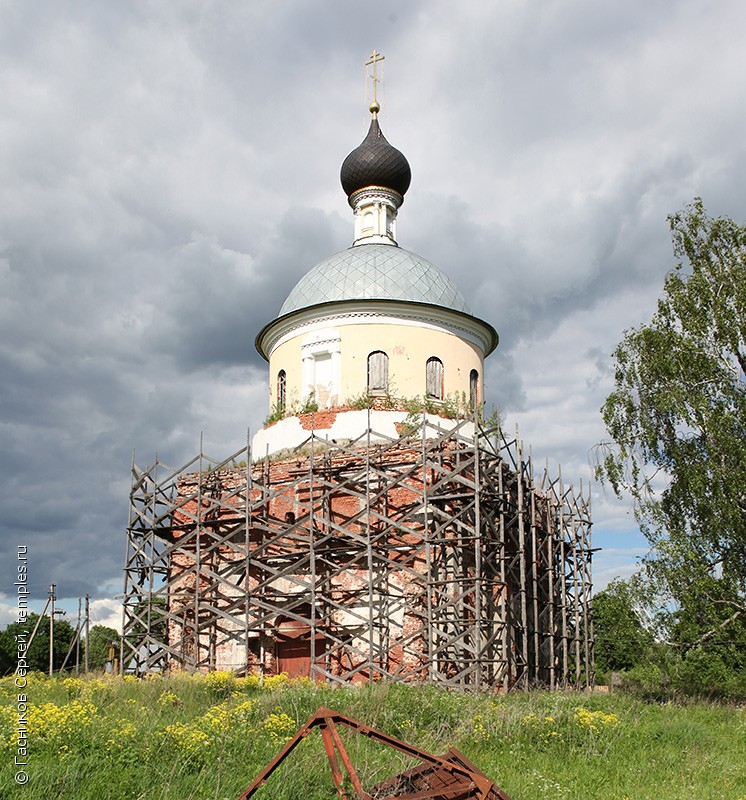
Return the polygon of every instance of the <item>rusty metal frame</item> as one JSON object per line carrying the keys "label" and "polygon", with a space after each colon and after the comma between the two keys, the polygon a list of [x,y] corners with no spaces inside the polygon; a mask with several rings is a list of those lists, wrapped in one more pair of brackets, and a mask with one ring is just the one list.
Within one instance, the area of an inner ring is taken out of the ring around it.
{"label": "rusty metal frame", "polygon": [[[353,789],[356,800],[382,800],[395,797],[401,800],[415,800],[427,798],[431,800],[510,800],[509,796],[500,789],[453,747],[444,756],[436,756],[337,712],[321,707],[298,731],[236,800],[248,800],[262,787],[275,771],[292,752],[315,728],[319,727],[337,795],[340,800],[350,800],[345,789],[345,772]],[[419,765],[401,774],[377,783],[368,793],[365,789],[340,736],[337,726],[342,726],[420,761]],[[419,786],[415,792],[407,790]]]}
{"label": "rusty metal frame", "polygon": [[[567,486],[545,468],[538,478],[519,438],[466,419],[446,429],[439,418],[423,415],[421,427],[402,443],[370,430],[353,442],[331,443],[310,431],[308,440],[288,459],[253,461],[249,443],[226,459],[213,459],[203,452],[176,469],[158,460],[143,470],[133,463],[124,576],[122,669],[257,670],[270,670],[273,630],[280,615],[310,629],[312,678],[333,684],[375,680],[425,682],[450,688],[504,690],[542,685],[554,688],[594,684],[591,579],[590,493]],[[402,486],[410,487],[410,502],[397,506],[390,498]],[[342,515],[334,507],[339,497],[358,510]],[[292,520],[276,513],[278,506],[293,508]],[[342,579],[354,573],[359,577],[344,589]]]}

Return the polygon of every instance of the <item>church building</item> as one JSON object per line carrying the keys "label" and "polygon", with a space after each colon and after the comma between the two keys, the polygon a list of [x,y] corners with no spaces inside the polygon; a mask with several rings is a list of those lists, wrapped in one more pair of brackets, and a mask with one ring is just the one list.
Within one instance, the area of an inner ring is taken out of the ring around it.
{"label": "church building", "polygon": [[302,677],[334,684],[380,681],[418,682],[454,688],[500,691],[540,684],[552,688],[593,684],[590,495],[534,467],[520,440],[483,416],[485,359],[499,344],[493,325],[472,315],[460,290],[438,267],[397,243],[397,217],[411,182],[410,163],[383,136],[374,95],[368,134],[341,164],[341,182],[353,214],[353,244],[312,267],[290,291],[277,316],[259,331],[255,345],[269,366],[269,415],[265,427],[225,459],[216,460],[201,452],[176,470],[157,459],[144,469],[133,463],[124,589],[121,668],[138,672],[172,669]]}

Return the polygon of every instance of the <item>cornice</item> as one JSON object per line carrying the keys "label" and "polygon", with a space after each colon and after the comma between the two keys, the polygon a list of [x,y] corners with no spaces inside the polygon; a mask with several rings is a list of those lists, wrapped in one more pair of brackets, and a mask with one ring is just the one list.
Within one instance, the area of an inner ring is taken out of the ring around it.
{"label": "cornice", "polygon": [[408,301],[371,299],[367,300],[350,300],[329,302],[303,308],[280,317],[267,324],[258,334],[255,342],[258,352],[267,360],[279,342],[313,324],[343,324],[355,319],[374,318],[384,318],[421,322],[444,328],[458,336],[476,342],[487,356],[496,348],[499,340],[498,334],[492,325],[469,314],[440,306]]}
{"label": "cornice", "polygon": [[353,192],[348,199],[349,204],[353,209],[363,201],[368,199],[373,200],[380,198],[387,200],[397,209],[403,204],[404,197],[398,192],[389,188],[377,186],[368,186]]}

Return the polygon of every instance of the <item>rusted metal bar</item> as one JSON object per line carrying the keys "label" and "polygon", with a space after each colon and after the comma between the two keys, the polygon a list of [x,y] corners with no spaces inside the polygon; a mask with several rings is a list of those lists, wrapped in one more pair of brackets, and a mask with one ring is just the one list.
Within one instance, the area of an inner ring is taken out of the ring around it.
{"label": "rusted metal bar", "polygon": [[[337,759],[338,754],[353,786],[358,800],[385,800],[390,797],[399,800],[468,800],[510,800],[509,796],[498,787],[454,748],[442,756],[436,756],[327,708],[321,707],[282,749],[236,800],[249,800],[314,727],[319,727],[338,796],[342,800],[347,800],[344,788],[344,777]],[[369,792],[364,789],[338,732],[337,725],[342,725],[362,735],[421,761],[420,765],[376,784]]]}
{"label": "rusted metal bar", "polygon": [[347,724],[347,720],[339,715],[335,715],[327,709],[323,709],[324,715],[324,719],[329,728],[334,744],[338,752],[359,800],[370,800],[370,796],[363,788],[357,773],[343,744],[335,725],[335,720]]}
{"label": "rusted metal bar", "polygon": [[347,796],[344,787],[344,778],[337,759],[334,744],[330,730],[330,725],[325,718],[320,727],[324,746],[332,773],[338,796],[342,800],[347,800]]}
{"label": "rusted metal bar", "polygon": [[313,725],[319,724],[323,717],[319,718],[318,711],[309,721],[305,723],[291,739],[286,744],[277,755],[254,780],[250,785],[236,800],[246,800],[254,794],[257,789],[261,787],[284,760],[310,732]]}

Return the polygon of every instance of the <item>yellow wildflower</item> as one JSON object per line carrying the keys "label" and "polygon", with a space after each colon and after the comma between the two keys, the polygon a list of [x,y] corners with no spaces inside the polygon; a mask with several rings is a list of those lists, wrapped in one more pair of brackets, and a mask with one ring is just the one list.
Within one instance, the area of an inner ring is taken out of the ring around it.
{"label": "yellow wildflower", "polygon": [[295,721],[285,713],[273,713],[264,719],[261,725],[261,729],[268,734],[274,741],[283,743],[290,739],[295,732],[296,726]]}
{"label": "yellow wildflower", "polygon": [[176,706],[180,705],[180,701],[179,697],[175,693],[168,689],[161,693],[157,701],[158,705],[163,707],[168,706]]}

